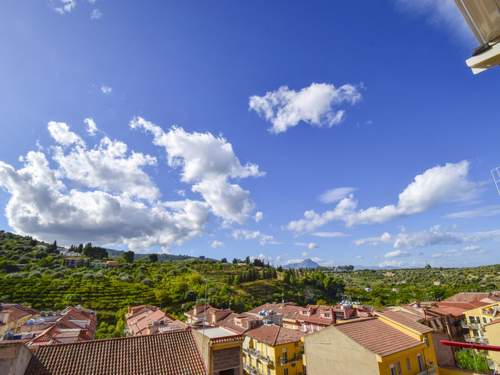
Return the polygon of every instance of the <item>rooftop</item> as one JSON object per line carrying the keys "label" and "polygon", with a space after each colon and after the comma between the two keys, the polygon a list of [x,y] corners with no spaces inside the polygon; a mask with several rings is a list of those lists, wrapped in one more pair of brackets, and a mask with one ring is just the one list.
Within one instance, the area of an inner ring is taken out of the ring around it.
{"label": "rooftop", "polygon": [[276,325],[263,325],[259,327],[251,330],[246,333],[246,335],[255,339],[258,341],[272,346],[299,341],[303,335],[303,333],[297,330],[286,328]]}
{"label": "rooftop", "polygon": [[366,318],[368,319],[348,322],[333,327],[346,335],[371,352],[384,356],[399,352],[422,345],[423,343],[404,333],[377,318]]}
{"label": "rooftop", "polygon": [[206,375],[206,370],[190,330],[183,330],[151,335],[102,340],[98,340],[76,343],[45,346],[36,348],[25,375],[49,375],[102,374],[133,375],[159,373],[167,375]]}
{"label": "rooftop", "polygon": [[420,318],[416,315],[403,311],[385,310],[377,314],[381,315],[392,321],[407,327],[414,331],[415,331],[421,334],[427,333],[433,331],[433,329],[423,324],[419,323]]}

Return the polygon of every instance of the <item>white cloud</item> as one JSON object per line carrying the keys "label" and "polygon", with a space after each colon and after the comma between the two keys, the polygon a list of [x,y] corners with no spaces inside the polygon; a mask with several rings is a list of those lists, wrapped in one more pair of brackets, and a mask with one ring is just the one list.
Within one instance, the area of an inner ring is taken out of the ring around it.
{"label": "white cloud", "polygon": [[466,219],[482,217],[487,217],[496,216],[500,215],[500,205],[491,205],[489,206],[484,206],[469,210],[460,211],[448,214],[444,217],[451,219]]}
{"label": "white cloud", "polygon": [[325,238],[338,238],[345,237],[349,236],[349,235],[343,232],[334,231],[334,232],[325,231],[315,232],[309,234],[316,237]]}
{"label": "white cloud", "polygon": [[101,92],[105,95],[107,95],[111,94],[113,89],[112,88],[112,87],[106,85],[102,85],[100,88]]}
{"label": "white cloud", "polygon": [[389,232],[385,232],[381,235],[376,237],[371,237],[359,239],[354,241],[355,245],[358,246],[369,245],[373,245],[375,246],[381,244],[390,242],[392,237]]}
{"label": "white cloud", "polygon": [[295,242],[294,244],[298,246],[301,246],[306,247],[310,250],[312,250],[317,248],[320,246],[317,243],[313,242]]}
{"label": "white cloud", "polygon": [[75,143],[74,147],[64,149],[58,146],[54,147],[53,160],[59,165],[58,175],[74,182],[85,188],[98,189],[109,193],[126,195],[132,197],[151,200],[158,199],[160,194],[158,189],[143,169],[147,166],[157,165],[156,157],[136,152],[129,153],[127,145],[122,142],[104,137],[99,144],[92,148],[88,148],[80,143]]}
{"label": "white cloud", "polygon": [[103,13],[97,8],[96,8],[92,10],[90,14],[90,19],[92,20],[96,20],[100,19],[103,15]]}
{"label": "white cloud", "polygon": [[473,40],[471,31],[469,29],[454,0],[396,0],[397,5],[404,11],[415,15],[422,16],[430,23],[439,27],[445,27],[453,36],[458,37],[469,44]]}
{"label": "white cloud", "polygon": [[262,245],[273,244],[277,244],[277,243],[272,235],[265,234],[259,231],[253,231],[241,229],[237,229],[232,232],[232,238],[239,240],[253,240],[257,241]]}
{"label": "white cloud", "polygon": [[87,133],[92,136],[96,135],[96,134],[98,130],[96,123],[92,118],[85,118],[84,121],[86,128]]}
{"label": "white cloud", "polygon": [[470,245],[463,248],[461,248],[451,249],[439,252],[434,253],[430,256],[433,258],[446,258],[450,257],[454,258],[466,256],[473,254],[477,254],[486,252],[480,247],[474,245]]}
{"label": "white cloud", "polygon": [[268,91],[264,96],[251,96],[249,100],[249,108],[257,112],[259,116],[263,117],[273,125],[269,131],[276,134],[286,132],[288,128],[296,126],[301,122],[305,122],[311,125],[318,126],[332,126],[341,122],[345,116],[345,109],[337,109],[340,105],[346,103],[355,104],[361,100],[361,94],[355,86],[348,84],[343,85],[337,88],[334,85],[325,83],[313,83],[309,86],[304,88],[299,91],[292,90],[285,86],[280,87],[277,91]]}
{"label": "white cloud", "polygon": [[[97,176],[86,170],[96,160],[91,160],[84,167],[82,176],[76,176],[72,171],[71,160],[80,163],[82,153],[88,155],[94,152],[131,167],[129,171],[123,173],[141,174],[140,167],[143,162],[137,162],[133,155],[129,157],[125,156],[126,147],[115,141],[104,140],[96,148],[88,149],[75,138],[69,135],[69,127],[50,122],[54,139],[59,143],[68,145],[72,148],[66,153],[57,145],[54,159],[60,167],[52,169],[44,153],[40,151],[30,151],[23,159],[24,166],[17,170],[9,164],[0,161],[0,186],[11,195],[6,208],[6,215],[9,225],[17,232],[48,240],[56,239],[62,243],[70,243],[91,241],[98,244],[117,243],[127,244],[130,249],[143,249],[157,245],[166,248],[179,244],[201,234],[208,219],[209,209],[205,202],[187,200],[170,202],[143,200],[135,198],[133,194],[129,194],[129,187],[125,182],[125,188],[121,189],[111,181],[117,178],[115,173],[102,173]],[[74,183],[84,185],[84,190],[73,187]],[[90,188],[96,180],[96,188]],[[76,154],[76,158],[69,157]]]}
{"label": "white cloud", "polygon": [[75,133],[69,130],[69,126],[65,123],[61,122],[50,121],[48,124],[48,129],[51,136],[55,141],[61,145],[65,146],[69,146],[75,144],[80,145],[84,144],[83,140]]}
{"label": "white cloud", "polygon": [[326,191],[320,195],[318,199],[323,203],[328,204],[337,202],[356,191],[357,189],[353,187],[339,187],[341,188],[336,188]]}
{"label": "white cloud", "polygon": [[477,191],[477,184],[468,180],[469,164],[468,160],[455,163],[449,163],[431,168],[418,175],[414,179],[399,195],[398,203],[379,207],[373,207],[357,210],[358,203],[352,194],[340,200],[333,209],[320,214],[312,210],[305,211],[303,219],[289,222],[287,226],[289,230],[296,232],[305,232],[312,231],[332,221],[342,221],[348,226],[364,224],[382,223],[403,216],[421,213],[436,205],[448,202],[470,199],[474,197]]}
{"label": "white cloud", "polygon": [[212,241],[210,246],[215,249],[220,248],[224,246],[223,242],[222,242],[218,240],[214,240]]}
{"label": "white cloud", "polygon": [[255,223],[256,221],[257,223],[263,220],[264,215],[263,214],[261,211],[257,211],[254,216]]}
{"label": "white cloud", "polygon": [[386,258],[390,258],[403,257],[410,256],[410,253],[406,251],[402,250],[395,250],[384,254],[385,259]]}
{"label": "white cloud", "polygon": [[250,193],[237,184],[229,183],[231,179],[262,176],[258,166],[254,164],[248,164],[242,165],[236,156],[230,143],[224,138],[215,136],[210,133],[187,132],[183,129],[178,127],[171,128],[168,132],[164,132],[160,127],[137,116],[130,123],[130,127],[142,129],[152,134],[154,144],[165,148],[168,164],[175,168],[181,168],[181,178],[183,182],[192,184],[191,190],[200,194],[209,205],[214,214],[230,222],[243,223],[249,216],[255,207],[250,199]]}
{"label": "white cloud", "polygon": [[379,263],[378,266],[382,268],[387,267],[401,267],[403,264],[403,262],[399,260],[386,260],[386,261]]}
{"label": "white cloud", "polygon": [[75,9],[77,4],[76,0],[51,0],[51,3],[54,10],[58,13],[62,15],[69,13],[70,13]]}

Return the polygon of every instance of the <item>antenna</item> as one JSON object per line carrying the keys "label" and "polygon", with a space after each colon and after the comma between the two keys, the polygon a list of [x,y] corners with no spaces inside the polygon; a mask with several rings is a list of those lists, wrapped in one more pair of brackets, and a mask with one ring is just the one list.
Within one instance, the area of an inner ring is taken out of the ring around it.
{"label": "antenna", "polygon": [[491,172],[492,177],[494,182],[497,189],[498,194],[500,195],[500,166],[497,167],[492,169]]}

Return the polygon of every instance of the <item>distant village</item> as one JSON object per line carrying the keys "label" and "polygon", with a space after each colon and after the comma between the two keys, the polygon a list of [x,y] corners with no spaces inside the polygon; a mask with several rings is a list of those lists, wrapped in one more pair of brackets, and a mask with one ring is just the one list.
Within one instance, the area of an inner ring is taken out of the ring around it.
{"label": "distant village", "polygon": [[219,309],[203,302],[185,312],[183,321],[176,319],[158,307],[150,305],[130,306],[125,316],[126,325],[123,338],[95,340],[97,321],[95,312],[80,306],[68,307],[61,311],[38,311],[20,304],[2,303],[0,309],[0,374],[201,374],[228,375],[232,374],[265,375],[380,374],[396,375],[405,374],[435,374],[452,375],[473,373],[458,367],[455,352],[465,347],[485,353],[489,369],[486,373],[500,372],[500,351],[482,350],[487,344],[491,348],[500,347],[500,291],[487,293],[459,293],[443,301],[419,302],[376,310],[371,307],[345,301],[336,305],[315,305],[299,306],[290,302],[268,303],[243,313],[237,313],[229,309]]}

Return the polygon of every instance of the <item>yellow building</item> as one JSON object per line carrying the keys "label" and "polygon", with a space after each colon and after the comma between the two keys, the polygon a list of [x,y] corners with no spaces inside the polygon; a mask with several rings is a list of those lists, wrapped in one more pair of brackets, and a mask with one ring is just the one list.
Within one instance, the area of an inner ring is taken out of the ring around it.
{"label": "yellow building", "polygon": [[469,342],[488,344],[489,342],[488,338],[486,337],[485,326],[500,317],[500,302],[494,302],[496,303],[485,304],[482,306],[464,312],[464,325],[469,329],[469,335],[465,340]]}
{"label": "yellow building", "polygon": [[243,344],[243,368],[246,374],[255,375],[301,375],[304,373],[302,360],[303,350],[303,342],[300,340],[303,334],[299,331],[275,325],[263,325],[245,333],[245,338]]}
{"label": "yellow building", "polygon": [[338,374],[393,375],[404,375],[437,374],[436,359],[432,344],[418,338],[416,334],[386,319],[378,318],[367,318],[352,321],[328,327],[304,337],[305,349],[305,357],[307,361],[307,375]]}
{"label": "yellow building", "polygon": [[36,310],[17,304],[0,304],[0,340],[3,335],[9,331],[15,332],[30,319],[40,315]]}
{"label": "yellow building", "polygon": [[[496,346],[500,346],[500,318],[490,323],[486,324],[485,327],[486,336],[490,345]],[[492,360],[494,369],[498,372],[500,372],[500,352],[490,351],[488,353],[489,358]]]}

